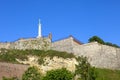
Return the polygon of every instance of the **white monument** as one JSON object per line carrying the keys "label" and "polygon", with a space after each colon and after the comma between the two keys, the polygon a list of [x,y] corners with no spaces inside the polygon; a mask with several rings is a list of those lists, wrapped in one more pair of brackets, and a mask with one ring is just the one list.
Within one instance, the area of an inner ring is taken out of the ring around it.
{"label": "white monument", "polygon": [[38,38],[42,37],[41,26],[40,20],[39,18],[38,29],[38,34],[37,38]]}

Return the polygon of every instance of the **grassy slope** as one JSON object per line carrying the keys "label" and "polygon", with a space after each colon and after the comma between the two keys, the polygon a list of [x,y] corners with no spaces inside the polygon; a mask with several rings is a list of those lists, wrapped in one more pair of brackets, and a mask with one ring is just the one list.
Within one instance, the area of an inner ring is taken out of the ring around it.
{"label": "grassy slope", "polygon": [[65,52],[61,52],[52,50],[45,51],[41,50],[11,50],[1,49],[0,52],[0,62],[6,62],[15,63],[19,63],[15,60],[17,59],[15,58],[23,60],[27,59],[27,56],[30,55],[39,57],[40,60],[47,56],[51,58],[54,58],[52,57],[56,56],[64,58],[74,58],[76,57],[72,54],[69,54]]}
{"label": "grassy slope", "polygon": [[[40,63],[42,63],[41,57],[42,59],[47,56],[48,56],[52,58],[52,57],[56,56],[66,58],[71,58],[76,57],[72,54],[69,54],[65,52],[60,52],[51,50],[47,51],[37,50],[11,50],[1,49],[0,52],[0,62],[7,62],[14,63],[18,63],[15,58],[22,59],[22,60],[27,59],[27,55],[34,55],[40,57]],[[120,71],[116,70],[102,69],[96,68],[95,70],[97,74],[97,79],[95,80],[120,80]]]}
{"label": "grassy slope", "polygon": [[120,71],[118,70],[114,70],[104,69],[96,68],[95,70],[97,73],[97,79],[95,80],[120,80]]}

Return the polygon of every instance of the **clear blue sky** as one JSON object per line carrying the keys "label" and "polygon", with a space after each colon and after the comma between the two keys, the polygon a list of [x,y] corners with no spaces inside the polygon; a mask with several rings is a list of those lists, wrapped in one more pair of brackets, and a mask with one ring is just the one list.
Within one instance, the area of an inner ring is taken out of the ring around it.
{"label": "clear blue sky", "polygon": [[0,0],[0,41],[4,42],[7,41],[12,41],[22,38],[37,37],[38,21],[39,17],[41,19],[42,27],[42,33],[44,36],[49,34],[51,31],[53,35],[53,40],[56,40],[72,35],[78,39],[79,40],[85,43],[89,40],[87,39],[91,37],[94,35],[96,35],[100,37],[105,41],[111,42],[116,44],[120,45],[120,0]]}

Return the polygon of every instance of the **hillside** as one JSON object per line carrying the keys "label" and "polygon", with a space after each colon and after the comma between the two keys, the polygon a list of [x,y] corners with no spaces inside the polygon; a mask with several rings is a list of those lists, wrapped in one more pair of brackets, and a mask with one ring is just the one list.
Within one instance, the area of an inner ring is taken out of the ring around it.
{"label": "hillside", "polygon": [[[3,70],[1,70],[4,74],[2,74],[4,77],[7,73],[7,77],[13,77],[11,76],[21,77],[18,75],[20,70],[21,72],[22,70],[22,73],[25,71],[28,66],[37,66],[42,74],[43,74],[47,73],[45,72],[52,69],[56,69],[64,67],[71,71],[75,71],[75,56],[73,54],[69,54],[65,52],[60,52],[51,50],[47,51],[39,50],[14,50],[16,49],[12,50],[14,49],[9,50],[5,49],[1,49],[0,52],[0,67],[6,66],[4,68],[0,68]],[[20,66],[21,63],[24,67],[23,70],[19,69],[19,67],[15,67],[11,65],[13,64],[13,65],[15,64],[19,66]],[[9,70],[9,71],[11,72],[8,72],[7,70],[6,72],[5,68]],[[12,73],[9,73],[12,72],[16,72],[16,74]],[[22,76],[21,73],[20,75]],[[0,76],[0,78],[1,77],[3,76]],[[3,72],[5,71],[5,73]]]}
{"label": "hillside", "polygon": [[[74,72],[75,70],[75,66],[77,63],[76,58],[73,54],[69,54],[65,52],[62,52],[50,50],[46,51],[40,50],[13,50],[1,49],[0,52],[0,71],[3,71],[1,72],[0,72],[2,75],[0,77],[0,80],[2,79],[2,76],[3,74],[3,76],[10,77],[21,77],[25,70],[30,66],[35,66],[39,67],[40,72],[44,74],[45,74],[47,70],[48,71],[52,69],[56,69],[64,67],[68,69],[69,71]],[[120,71],[118,70],[113,70],[105,69],[95,68],[95,71],[97,75],[97,79],[95,80],[120,80]],[[21,73],[18,72],[21,71]],[[21,68],[19,67],[22,66]]]}

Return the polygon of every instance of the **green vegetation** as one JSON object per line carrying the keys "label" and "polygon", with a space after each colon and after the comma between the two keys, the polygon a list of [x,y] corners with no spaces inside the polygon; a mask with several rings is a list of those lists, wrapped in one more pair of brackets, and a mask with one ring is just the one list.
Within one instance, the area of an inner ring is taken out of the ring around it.
{"label": "green vegetation", "polygon": [[95,42],[95,41],[101,44],[104,44],[105,43],[101,38],[97,36],[94,36],[88,39],[90,40],[87,41],[91,42]]}
{"label": "green vegetation", "polygon": [[86,57],[80,56],[82,57],[78,57],[77,59],[78,63],[78,65],[76,65],[76,68],[75,75],[79,75],[79,80],[96,80],[97,75],[95,71],[95,68],[91,67],[91,66],[88,62]]}
{"label": "green vegetation", "polygon": [[[38,67],[32,67],[28,68],[28,70],[23,74],[22,79],[23,80],[73,80],[73,74],[69,71],[64,68],[53,70],[48,71],[45,76],[41,75],[38,69],[36,68]],[[10,80],[6,78],[5,78],[4,80]],[[14,80],[13,78],[12,80]]]}
{"label": "green vegetation", "polygon": [[19,59],[23,60],[27,60],[27,57],[28,55],[40,57],[39,58],[38,60],[39,64],[43,64],[44,62],[43,58],[48,56],[49,57],[52,59],[54,56],[65,58],[73,58],[76,57],[72,54],[69,54],[65,52],[62,52],[51,50],[46,51],[42,50],[17,50],[13,49],[15,50],[0,49],[1,53],[0,54],[0,62],[5,62],[18,63],[16,60],[16,58]]}
{"label": "green vegetation", "polygon": [[97,68],[94,70],[98,73],[97,74],[96,80],[120,80],[120,70],[115,70],[103,69]]}
{"label": "green vegetation", "polygon": [[[36,67],[32,67],[28,68],[28,70],[23,74],[22,79],[23,80],[74,80],[74,79],[76,75],[80,77],[79,78],[78,80],[120,80],[120,70],[113,70],[105,69],[95,68],[91,67],[91,66],[88,62],[86,57],[79,57],[75,59],[77,60],[79,64],[77,66],[76,64],[76,69],[75,73],[73,73],[72,73],[64,68],[55,70],[52,70],[47,72],[46,76],[43,76],[43,75],[39,73],[38,69]],[[16,60],[16,58],[23,60],[26,60],[28,55],[32,56],[36,56],[40,59],[38,59],[39,64],[43,64],[44,62],[43,58],[49,56],[47,57],[54,58],[52,57],[56,56],[64,58],[74,58],[76,57],[72,54],[69,54],[65,52],[60,52],[51,50],[47,51],[39,50],[14,50],[0,49],[0,62],[4,62],[19,63]],[[9,78],[3,77],[3,80],[20,80],[16,78]],[[72,75],[74,74],[74,76]]]}
{"label": "green vegetation", "polygon": [[29,67],[27,71],[26,70],[22,77],[22,80],[41,80],[41,75],[37,67]]}
{"label": "green vegetation", "polygon": [[86,56],[85,58],[83,57],[78,57],[77,60],[79,63],[80,64],[76,65],[76,69],[75,74],[79,75],[82,77],[80,78],[78,79],[80,80],[120,80],[120,70],[117,70],[103,69],[91,67],[89,63],[88,62]]}
{"label": "green vegetation", "polygon": [[[118,70],[112,70],[106,69],[94,68],[94,69],[97,74],[96,79],[95,80],[120,80],[120,71]],[[54,75],[57,73],[58,74],[60,70],[61,71],[63,70],[59,69],[46,72],[48,73],[50,73],[45,76],[44,77],[40,75],[42,74],[38,73],[39,72],[35,70],[39,70],[33,67],[30,67],[32,68],[28,68],[30,69],[28,70],[24,73],[24,77],[32,76],[34,75],[35,76],[31,79],[29,78],[30,79],[21,79],[23,80],[35,80],[37,79],[33,79],[35,77],[36,71],[38,76],[39,74],[38,78],[41,78],[37,80],[60,80],[61,79],[48,79],[49,78],[51,78],[51,77],[47,75],[51,75],[52,77],[56,76],[60,76],[58,75]],[[20,80],[16,78],[9,78],[3,77],[3,80]],[[65,70],[62,74],[62,77],[65,71],[66,72]],[[95,79],[87,79],[89,80],[93,80]],[[77,79],[80,80],[85,80],[83,79]],[[67,75],[63,77],[65,77],[70,75]],[[33,71],[32,73],[30,72]],[[47,79],[46,79],[45,78],[47,77]],[[64,78],[63,80],[65,80]],[[71,72],[70,73],[71,75]],[[73,74],[72,75],[73,77]]]}
{"label": "green vegetation", "polygon": [[4,77],[3,76],[2,80],[20,80],[16,77],[8,78]]}
{"label": "green vegetation", "polygon": [[73,80],[73,74],[69,71],[64,68],[60,69],[58,69],[49,71],[47,72],[45,78],[44,76],[42,80]]}
{"label": "green vegetation", "polygon": [[119,48],[120,48],[120,46],[117,45],[109,42],[106,42],[99,37],[98,36],[94,36],[90,38],[89,38],[88,42],[95,42],[95,41],[101,44],[102,44],[114,47]]}
{"label": "green vegetation", "polygon": [[105,45],[114,46],[112,47],[120,48],[120,46],[117,45],[109,42],[105,42]]}

